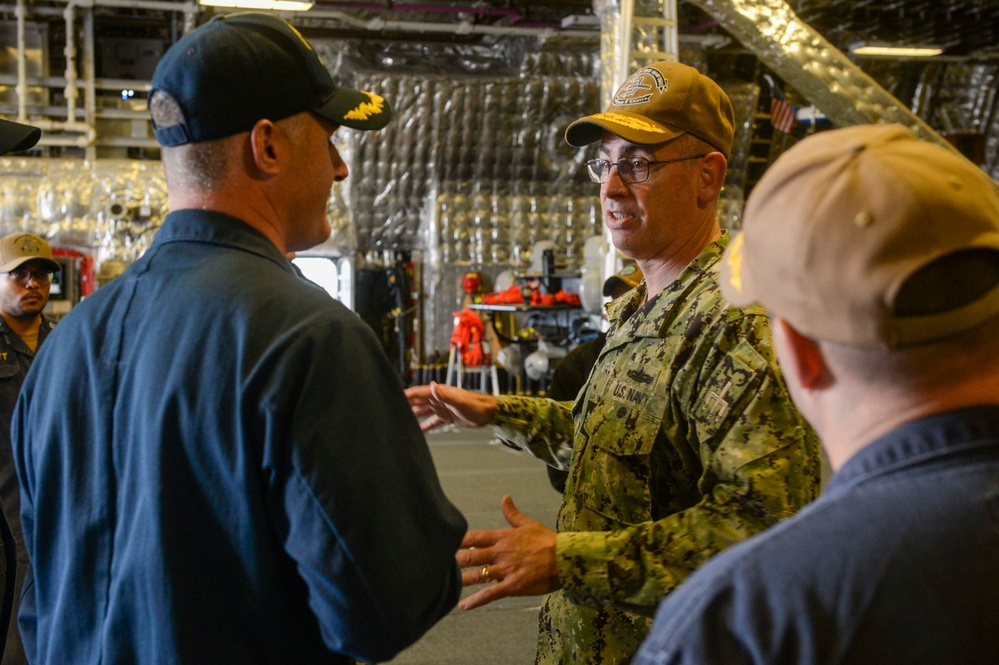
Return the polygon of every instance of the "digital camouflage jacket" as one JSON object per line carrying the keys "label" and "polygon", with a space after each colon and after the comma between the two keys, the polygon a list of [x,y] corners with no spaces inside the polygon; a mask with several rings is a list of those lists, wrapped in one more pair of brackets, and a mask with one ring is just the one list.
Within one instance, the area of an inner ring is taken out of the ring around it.
{"label": "digital camouflage jacket", "polygon": [[607,306],[610,323],[607,340],[586,386],[573,406],[546,399],[501,396],[495,418],[499,437],[553,464],[564,465],[564,452],[571,450],[569,477],[558,518],[557,565],[562,589],[546,597],[541,611],[538,662],[604,665],[629,662],[647,633],[661,599],[709,557],[791,515],[818,495],[820,480],[819,442],[793,405],[776,362],[766,313],[761,307],[727,308],[718,285],[718,264],[729,239],[727,233],[703,251],[669,287],[645,304],[645,283]]}

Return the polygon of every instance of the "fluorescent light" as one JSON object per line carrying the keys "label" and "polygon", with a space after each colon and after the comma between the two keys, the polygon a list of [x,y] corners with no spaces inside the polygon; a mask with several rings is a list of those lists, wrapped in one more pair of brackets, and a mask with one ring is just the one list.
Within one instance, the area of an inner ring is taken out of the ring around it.
{"label": "fluorescent light", "polygon": [[313,0],[199,0],[200,5],[263,10],[286,11],[305,11],[311,9],[314,5]]}
{"label": "fluorescent light", "polygon": [[854,55],[863,56],[869,56],[892,57],[898,58],[905,57],[932,57],[942,54],[944,49],[939,47],[922,47],[894,46],[874,44],[866,44],[862,43],[851,46],[850,50]]}

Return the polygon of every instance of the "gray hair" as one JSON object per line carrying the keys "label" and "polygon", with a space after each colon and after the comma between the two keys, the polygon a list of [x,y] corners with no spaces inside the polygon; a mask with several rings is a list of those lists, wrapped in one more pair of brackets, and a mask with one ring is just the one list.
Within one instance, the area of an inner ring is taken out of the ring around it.
{"label": "gray hair", "polygon": [[[231,151],[221,148],[225,138],[162,148],[162,159],[169,187],[187,191],[211,191],[218,186],[228,167]],[[184,122],[183,112],[173,97],[162,91],[157,90],[153,92],[149,102],[150,114],[156,126],[161,128],[173,126]]]}

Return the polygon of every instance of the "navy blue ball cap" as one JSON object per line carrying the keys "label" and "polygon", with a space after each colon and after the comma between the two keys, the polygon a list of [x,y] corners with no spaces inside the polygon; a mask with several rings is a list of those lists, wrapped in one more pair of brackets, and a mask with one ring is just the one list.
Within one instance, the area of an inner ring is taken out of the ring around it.
{"label": "navy blue ball cap", "polygon": [[7,120],[0,119],[0,156],[9,152],[19,152],[29,150],[40,140],[41,132],[39,128]]}
{"label": "navy blue ball cap", "polygon": [[154,114],[154,135],[162,146],[174,146],[217,139],[248,131],[261,119],[280,120],[305,111],[311,111],[337,124],[360,130],[382,129],[392,118],[391,106],[379,95],[338,86],[308,41],[288,22],[272,14],[261,12],[244,12],[215,17],[178,40],[160,60],[152,79],[151,104],[157,94],[165,94],[176,103],[182,116],[176,123],[166,124]]}

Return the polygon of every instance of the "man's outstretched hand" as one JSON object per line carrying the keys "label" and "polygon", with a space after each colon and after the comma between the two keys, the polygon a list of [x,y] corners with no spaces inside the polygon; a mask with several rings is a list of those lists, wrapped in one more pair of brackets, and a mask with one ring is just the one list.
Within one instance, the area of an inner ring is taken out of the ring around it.
{"label": "man's outstretched hand", "polygon": [[421,419],[421,429],[425,432],[445,424],[453,424],[463,427],[480,427],[492,423],[497,402],[496,397],[433,382],[428,385],[416,386],[406,389],[405,394],[415,415]]}
{"label": "man's outstretched hand", "polygon": [[464,586],[486,584],[484,588],[458,603],[461,610],[470,610],[508,596],[531,596],[549,593],[561,587],[557,572],[555,556],[557,533],[518,511],[509,495],[502,499],[502,513],[512,528],[496,530],[470,531],[465,536],[456,557],[461,568]]}

